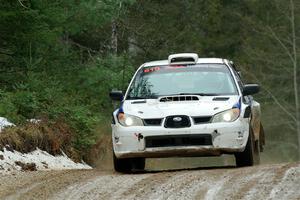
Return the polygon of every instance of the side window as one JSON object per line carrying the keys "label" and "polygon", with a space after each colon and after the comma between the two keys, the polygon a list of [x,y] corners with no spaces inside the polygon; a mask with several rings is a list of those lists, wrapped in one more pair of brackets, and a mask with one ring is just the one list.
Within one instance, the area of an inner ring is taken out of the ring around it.
{"label": "side window", "polygon": [[[234,73],[236,78],[238,82],[239,88],[240,86],[241,91],[243,91],[243,85],[244,85],[239,74],[234,70]],[[248,104],[251,103],[252,99],[252,97],[250,96],[243,96],[243,99],[244,103]]]}

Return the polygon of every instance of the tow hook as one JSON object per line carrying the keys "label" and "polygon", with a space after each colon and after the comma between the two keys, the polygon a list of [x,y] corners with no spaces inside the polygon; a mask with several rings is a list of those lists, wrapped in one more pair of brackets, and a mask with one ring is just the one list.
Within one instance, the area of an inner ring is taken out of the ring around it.
{"label": "tow hook", "polygon": [[138,141],[139,141],[145,137],[140,133],[138,135]]}
{"label": "tow hook", "polygon": [[215,141],[215,140],[220,134],[216,128],[212,133],[211,136],[212,134],[212,140]]}
{"label": "tow hook", "polygon": [[140,133],[137,134],[136,132],[135,135],[138,139],[139,142],[141,142],[139,141],[145,137]]}
{"label": "tow hook", "polygon": [[216,128],[213,132],[213,134],[215,137],[219,135],[220,135],[220,134]]}
{"label": "tow hook", "polygon": [[238,138],[243,138],[243,134],[240,130],[238,133]]}
{"label": "tow hook", "polygon": [[120,142],[119,138],[120,139],[119,137],[114,137],[116,145],[117,144],[121,144],[118,142]]}

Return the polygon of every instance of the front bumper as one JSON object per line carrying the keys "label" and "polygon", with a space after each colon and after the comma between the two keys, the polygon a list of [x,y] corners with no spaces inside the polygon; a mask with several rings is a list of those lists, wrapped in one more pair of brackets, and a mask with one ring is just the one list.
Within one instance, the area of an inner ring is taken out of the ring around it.
{"label": "front bumper", "polygon": [[[193,125],[187,128],[178,128],[176,129],[166,128],[162,126],[146,126],[124,127],[117,123],[112,125],[112,139],[114,152],[117,158],[124,158],[143,157],[147,158],[162,157],[178,157],[205,156],[217,156],[226,153],[230,154],[243,151],[246,145],[249,133],[249,120],[244,118],[240,118],[232,123],[212,123],[197,125]],[[144,140],[149,136],[188,135],[192,135],[194,134],[200,135],[203,134],[210,134],[212,139],[211,145],[193,145],[160,147],[155,147],[147,148]]]}

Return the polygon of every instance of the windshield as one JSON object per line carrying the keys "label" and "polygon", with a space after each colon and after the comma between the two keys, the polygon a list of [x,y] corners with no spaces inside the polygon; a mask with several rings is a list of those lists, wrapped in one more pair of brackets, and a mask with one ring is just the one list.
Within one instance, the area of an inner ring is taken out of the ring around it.
{"label": "windshield", "polygon": [[237,95],[237,89],[231,74],[227,66],[222,64],[198,64],[196,65],[163,66],[154,66],[140,69],[131,85],[126,99],[137,99],[156,98],[161,96],[174,95],[191,95],[195,94],[204,96],[231,95]]}

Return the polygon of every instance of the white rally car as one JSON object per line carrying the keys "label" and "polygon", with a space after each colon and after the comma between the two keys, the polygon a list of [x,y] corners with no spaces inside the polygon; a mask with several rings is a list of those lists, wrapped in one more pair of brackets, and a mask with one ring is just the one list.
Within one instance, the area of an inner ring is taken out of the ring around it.
{"label": "white rally car", "polygon": [[259,163],[259,154],[264,144],[264,134],[260,119],[260,104],[253,100],[252,94],[259,92],[259,86],[255,84],[243,84],[240,77],[233,63],[225,59],[213,58],[198,58],[198,54],[190,53],[170,55],[167,60],[148,62],[138,68],[124,96],[121,91],[113,91],[109,94],[112,99],[121,101],[120,107],[113,112],[112,127],[112,138],[115,170],[121,172],[128,172],[134,170],[143,170],[145,166],[145,158],[164,157],[217,156],[223,154],[234,154],[237,166],[250,166]]}

